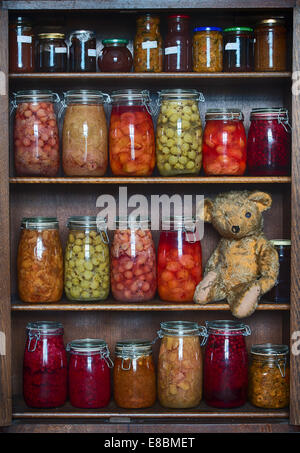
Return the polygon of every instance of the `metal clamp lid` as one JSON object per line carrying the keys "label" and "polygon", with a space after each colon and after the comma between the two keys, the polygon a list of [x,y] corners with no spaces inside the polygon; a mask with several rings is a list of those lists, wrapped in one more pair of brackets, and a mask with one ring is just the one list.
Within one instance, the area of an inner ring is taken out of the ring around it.
{"label": "metal clamp lid", "polygon": [[59,225],[58,221],[56,217],[44,217],[40,217],[22,218],[21,223],[21,229],[58,229],[58,225]]}
{"label": "metal clamp lid", "polygon": [[284,378],[285,376],[287,360],[287,356],[290,348],[286,345],[280,344],[276,344],[266,343],[264,344],[260,344],[252,345],[251,350],[251,356],[257,357],[261,359],[265,358],[267,360],[273,360],[279,370],[282,377]]}
{"label": "metal clamp lid", "polygon": [[[48,321],[37,321],[35,322],[31,322],[27,324],[26,329],[28,337],[28,341],[27,350],[30,352],[35,352],[36,348],[37,348],[37,344],[41,337],[45,335],[49,336],[54,335],[63,335],[63,326],[60,322]],[[35,340],[34,346],[32,348],[32,341]]]}
{"label": "metal clamp lid", "polygon": [[97,216],[73,216],[68,219],[66,226],[70,229],[85,229],[87,230],[92,229],[96,229],[100,235],[102,240],[104,244],[109,244],[109,239],[107,231],[107,223],[105,217]]}
{"label": "metal clamp lid", "polygon": [[165,322],[160,322],[160,330],[157,331],[157,336],[152,342],[154,345],[158,339],[167,336],[203,336],[204,338],[200,344],[202,345],[204,344],[204,340],[207,336],[207,331],[206,327],[198,325],[196,322],[188,321],[169,321]]}
{"label": "metal clamp lid", "polygon": [[95,354],[100,354],[101,359],[105,361],[109,368],[112,368],[114,365],[112,360],[110,356],[110,352],[107,344],[104,340],[100,339],[93,339],[87,338],[85,339],[73,340],[66,346],[66,351],[71,353],[86,354],[90,353]]}
{"label": "metal clamp lid", "polygon": [[206,111],[205,120],[231,120],[242,121],[244,120],[244,116],[241,110],[232,108],[233,109],[227,108],[223,108],[225,109],[209,109]]}
{"label": "metal clamp lid", "polygon": [[[144,340],[136,339],[132,340],[130,339],[128,340],[124,340],[116,342],[115,353],[116,357],[122,358],[121,365],[121,369],[125,371],[129,371],[131,369],[132,361],[133,360],[144,356],[148,356],[152,354],[152,342],[148,340]],[[127,367],[125,365],[125,361],[129,360]]]}

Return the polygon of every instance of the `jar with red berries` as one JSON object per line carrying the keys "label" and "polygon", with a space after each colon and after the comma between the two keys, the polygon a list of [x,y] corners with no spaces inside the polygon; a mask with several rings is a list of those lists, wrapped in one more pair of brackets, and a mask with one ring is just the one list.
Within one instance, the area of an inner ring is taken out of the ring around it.
{"label": "jar with red berries", "polygon": [[38,321],[27,324],[27,336],[24,355],[23,368],[23,394],[25,402],[29,407],[38,408],[52,408],[61,406],[66,402],[67,394],[67,359],[63,339],[63,327],[61,323],[50,321]]}
{"label": "jar with red berries", "polygon": [[243,115],[241,111],[236,109],[212,109],[207,111],[206,116],[206,125],[204,130],[203,145],[203,166],[204,170],[207,175],[243,175],[246,168],[246,151],[247,143],[246,134],[243,122]]}
{"label": "jar with red berries", "polygon": [[28,90],[24,91],[20,91],[14,94],[13,106],[16,110],[14,125],[14,146],[15,168],[17,176],[39,176],[52,177],[57,175],[59,168],[59,139],[57,122],[54,108],[54,104],[60,101],[58,94],[48,90]]}
{"label": "jar with red berries", "polygon": [[148,219],[143,219],[139,220],[128,217],[119,217],[116,222],[116,228],[111,249],[111,287],[114,298],[119,301],[130,302],[137,302],[150,300],[154,297],[157,285],[156,278],[156,254]]}
{"label": "jar with red berries", "polygon": [[204,358],[204,398],[206,403],[210,406],[221,408],[228,408],[239,407],[246,403],[247,397],[248,375],[248,356],[244,337],[250,335],[251,331],[248,326],[236,321],[228,320],[218,320],[216,321],[206,322],[207,332],[207,341]]}
{"label": "jar with red berries", "polygon": [[195,289],[202,278],[202,254],[201,243],[197,231],[195,220],[190,217],[175,216],[173,217],[163,217],[162,222],[162,228],[158,248],[158,289],[159,295],[162,300],[176,302],[192,302]]}
{"label": "jar with red berries", "polygon": [[106,342],[100,339],[80,339],[75,340],[68,344],[67,349],[70,353],[69,368],[68,366],[69,375],[68,379],[69,387],[69,397],[71,405],[78,408],[98,408],[105,407],[109,403],[111,391],[110,384],[110,368],[114,367],[110,357],[110,353]]}
{"label": "jar with red berries", "polygon": [[291,127],[289,124],[288,113],[287,109],[281,108],[260,108],[258,109],[253,109],[250,117],[251,123],[248,134],[247,151],[247,167],[250,176],[286,176],[290,174],[291,148]]}

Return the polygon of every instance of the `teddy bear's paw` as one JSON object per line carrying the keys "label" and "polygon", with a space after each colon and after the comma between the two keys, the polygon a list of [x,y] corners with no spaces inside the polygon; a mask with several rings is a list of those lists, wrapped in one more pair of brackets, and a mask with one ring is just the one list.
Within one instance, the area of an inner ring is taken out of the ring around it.
{"label": "teddy bear's paw", "polygon": [[194,302],[200,304],[205,304],[211,302],[213,299],[213,294],[212,288],[215,282],[217,277],[217,273],[213,271],[211,271],[207,273],[207,274],[204,278],[197,286],[195,290],[194,297]]}
{"label": "teddy bear's paw", "polygon": [[254,283],[238,298],[230,303],[231,308],[233,316],[239,318],[243,318],[252,315],[257,307],[261,291],[260,285],[258,283]]}

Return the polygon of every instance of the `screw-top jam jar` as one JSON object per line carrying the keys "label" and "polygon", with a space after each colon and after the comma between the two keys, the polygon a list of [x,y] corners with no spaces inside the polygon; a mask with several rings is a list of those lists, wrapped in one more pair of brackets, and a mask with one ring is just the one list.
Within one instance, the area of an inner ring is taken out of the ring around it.
{"label": "screw-top jam jar", "polygon": [[266,296],[271,300],[277,303],[286,303],[290,301],[290,286],[291,254],[291,240],[287,239],[274,239],[270,241],[278,252],[279,262],[279,272],[277,280],[275,285],[272,289]]}
{"label": "screw-top jam jar", "polygon": [[129,41],[125,39],[106,39],[102,41],[103,47],[101,54],[98,59],[98,65],[102,73],[103,72],[130,72],[132,68],[133,60],[132,55],[130,51],[127,47]]}
{"label": "screw-top jam jar", "polygon": [[165,72],[189,72],[192,68],[192,40],[189,31],[189,25],[190,17],[187,15],[176,14],[168,16],[168,30],[164,45],[164,68]]}
{"label": "screw-top jam jar", "polygon": [[232,27],[224,29],[224,71],[233,72],[245,72],[253,70],[254,56],[254,46],[253,29],[249,27]]}

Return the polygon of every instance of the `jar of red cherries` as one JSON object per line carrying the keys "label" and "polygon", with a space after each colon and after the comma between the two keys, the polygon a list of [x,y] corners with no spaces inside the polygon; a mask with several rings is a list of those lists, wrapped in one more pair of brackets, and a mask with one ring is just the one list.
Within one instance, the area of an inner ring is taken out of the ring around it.
{"label": "jar of red cherries", "polygon": [[155,294],[157,285],[156,276],[156,254],[148,219],[137,220],[132,218],[121,217],[116,220],[116,228],[111,249],[111,287],[113,295],[118,301],[136,302],[149,300],[153,298]]}
{"label": "jar of red cherries", "polygon": [[249,175],[254,176],[285,176],[290,174],[291,146],[291,129],[288,118],[288,111],[283,108],[263,108],[258,109],[253,109],[250,117],[251,123],[248,134],[247,151],[247,166]]}
{"label": "jar of red cherries", "polygon": [[175,216],[170,218],[166,217],[162,218],[162,228],[158,248],[158,289],[159,295],[162,300],[176,302],[192,302],[194,294],[195,288],[202,278],[202,255],[201,244],[197,234],[196,224],[193,218],[189,217]]}
{"label": "jar of red cherries", "polygon": [[99,408],[104,407],[109,403],[111,391],[110,386],[110,370],[113,366],[108,347],[105,341],[98,339],[81,339],[75,340],[68,344],[67,349],[70,353],[69,368],[69,398],[72,406],[80,408]]}
{"label": "jar of red cherries", "polygon": [[240,406],[246,403],[247,396],[248,374],[248,356],[244,337],[250,335],[251,331],[249,327],[239,322],[228,320],[218,320],[216,321],[206,322],[207,334],[207,341],[204,358],[204,398],[206,403],[210,406],[221,408],[231,408]]}
{"label": "jar of red cherries", "polygon": [[67,394],[67,359],[63,339],[63,327],[61,323],[50,321],[38,321],[36,322],[30,322],[27,326],[27,338],[25,347],[23,367],[23,393],[25,402],[28,406],[36,408],[52,408],[61,406],[66,402]]}

